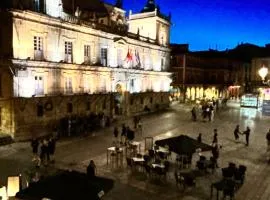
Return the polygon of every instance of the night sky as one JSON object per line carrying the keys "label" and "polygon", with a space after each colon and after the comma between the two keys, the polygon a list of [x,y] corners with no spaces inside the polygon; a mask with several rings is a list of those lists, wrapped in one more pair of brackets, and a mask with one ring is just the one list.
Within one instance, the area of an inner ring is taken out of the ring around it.
{"label": "night sky", "polygon": [[[250,43],[262,46],[270,42],[270,0],[187,0],[156,0],[156,2],[160,7],[162,13],[167,14],[172,13],[171,43],[188,43],[190,46],[190,50],[208,50],[209,48],[221,50],[228,48],[232,48],[241,43]],[[143,8],[147,0],[123,0],[124,4],[124,8],[127,12],[131,9],[133,13],[138,12]],[[114,3],[116,0],[104,0],[105,2]]]}

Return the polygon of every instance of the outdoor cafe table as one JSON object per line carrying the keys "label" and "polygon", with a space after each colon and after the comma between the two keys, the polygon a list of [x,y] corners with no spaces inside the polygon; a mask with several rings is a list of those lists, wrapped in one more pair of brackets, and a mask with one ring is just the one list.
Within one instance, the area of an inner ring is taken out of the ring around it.
{"label": "outdoor cafe table", "polygon": [[159,164],[153,163],[152,166],[154,168],[158,167],[163,169],[164,167],[165,169],[165,165],[163,164]]}
{"label": "outdoor cafe table", "polygon": [[116,151],[123,153],[123,148],[119,147],[121,148],[116,149],[116,147],[111,147],[107,148],[107,164],[108,166],[109,158],[110,153],[114,152],[117,153]]}
{"label": "outdoor cafe table", "polygon": [[132,141],[131,140],[130,145],[135,146],[136,146],[137,149],[140,154],[141,143],[136,141]]}
{"label": "outdoor cafe table", "polygon": [[132,158],[133,162],[144,162],[145,161],[144,158],[140,158],[134,157]]}

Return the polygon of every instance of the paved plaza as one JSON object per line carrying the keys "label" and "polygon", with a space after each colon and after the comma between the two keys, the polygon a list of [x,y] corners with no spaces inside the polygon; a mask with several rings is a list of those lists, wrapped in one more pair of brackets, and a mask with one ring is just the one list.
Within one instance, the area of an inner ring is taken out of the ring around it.
{"label": "paved plaza", "polygon": [[[227,167],[229,161],[247,166],[246,180],[244,184],[236,193],[235,199],[240,200],[270,200],[270,167],[267,163],[266,158],[266,133],[270,127],[270,118],[262,116],[260,111],[252,108],[240,108],[236,102],[229,102],[228,107],[220,109],[216,114],[213,122],[204,122],[200,119],[196,122],[191,122],[190,106],[181,104],[175,104],[165,111],[154,114],[146,115],[142,117],[143,131],[143,136],[136,136],[134,140],[142,142],[142,150],[144,147],[144,137],[149,136],[154,137],[155,140],[178,135],[183,134],[196,138],[198,133],[202,133],[202,141],[211,145],[213,134],[213,129],[218,129],[218,138],[221,146],[219,164],[220,168]],[[184,190],[180,187],[176,187],[174,176],[171,174],[164,180],[156,182],[138,172],[131,172],[125,165],[122,167],[114,167],[107,165],[106,155],[106,151],[108,147],[112,146],[113,134],[113,126],[99,131],[87,137],[82,137],[63,139],[57,142],[56,151],[56,163],[52,166],[40,168],[41,173],[50,174],[56,169],[71,169],[85,172],[90,159],[96,162],[98,176],[106,176],[115,180],[115,186],[109,193],[104,196],[104,200],[137,199],[143,200],[150,199],[156,200],[167,199],[202,200],[210,199],[210,184],[222,178],[221,169],[217,169],[214,174],[209,173],[197,178],[195,187]],[[15,175],[21,173],[25,175],[36,169],[31,161],[32,157],[30,143],[16,143],[14,144],[0,147],[0,184],[6,185],[6,180],[7,176]],[[238,123],[242,132],[249,125],[251,129],[250,144],[247,148],[245,144],[244,136],[240,136],[240,142],[234,142],[233,130]],[[119,127],[122,122],[128,123],[133,128],[132,119],[127,119],[118,123]],[[195,154],[192,168],[195,168],[195,162],[197,158]],[[211,152],[206,152],[205,155],[209,157]]]}

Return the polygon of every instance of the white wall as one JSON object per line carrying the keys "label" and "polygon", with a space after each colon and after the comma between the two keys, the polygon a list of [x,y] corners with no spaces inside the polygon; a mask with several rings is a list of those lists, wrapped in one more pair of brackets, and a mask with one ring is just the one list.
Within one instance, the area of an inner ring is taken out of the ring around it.
{"label": "white wall", "polygon": [[[147,90],[162,91],[163,87],[165,91],[169,91],[170,78],[170,73],[164,73],[160,72],[161,58],[165,56],[168,61],[167,65],[169,64],[170,50],[167,48],[132,39],[126,37],[120,38],[120,36],[107,33],[87,27],[75,25],[68,23],[62,23],[57,19],[25,12],[22,16],[41,21],[44,23],[39,23],[15,18],[13,26],[13,36],[14,58],[18,59],[18,64],[27,66],[28,70],[28,76],[15,78],[14,89],[15,96],[30,96],[35,95],[34,78],[36,73],[42,74],[44,78],[44,94],[50,95],[54,93],[56,89],[64,91],[66,77],[72,77],[73,93],[79,93],[84,92],[91,93],[95,93],[105,89],[107,92],[114,91],[117,82],[120,82],[127,91],[132,90],[131,92],[142,92]],[[38,36],[43,38],[43,46],[44,58],[41,62],[34,59],[34,36]],[[61,62],[65,57],[65,41],[70,41],[73,45],[73,62],[69,64]],[[108,49],[108,67],[96,67],[100,57],[100,49],[103,47]],[[90,45],[91,63],[87,65],[81,65],[84,61],[84,45]],[[118,49],[122,49],[122,59],[123,69],[116,68],[118,65],[117,53]],[[127,62],[127,58],[128,50],[132,57],[132,61]],[[134,87],[130,88],[130,81],[134,79]],[[138,65],[138,58],[140,58],[141,66]],[[55,76],[57,70],[61,69],[57,76]],[[58,82],[57,89],[53,83]],[[129,69],[137,66],[137,69]],[[155,70],[153,71],[143,71],[145,70]]]}

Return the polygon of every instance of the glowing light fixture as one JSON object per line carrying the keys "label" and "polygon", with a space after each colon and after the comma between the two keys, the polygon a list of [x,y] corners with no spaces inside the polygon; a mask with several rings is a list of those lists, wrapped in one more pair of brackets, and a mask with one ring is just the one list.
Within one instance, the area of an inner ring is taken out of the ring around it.
{"label": "glowing light fixture", "polygon": [[258,73],[260,76],[262,80],[263,84],[270,86],[270,79],[266,80],[265,79],[268,74],[268,68],[263,65],[258,71]]}
{"label": "glowing light fixture", "polygon": [[[268,72],[268,68],[267,68],[263,65],[259,70],[258,72],[264,83],[264,81],[266,76],[267,76]],[[267,82],[269,82],[268,80]]]}

